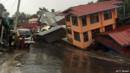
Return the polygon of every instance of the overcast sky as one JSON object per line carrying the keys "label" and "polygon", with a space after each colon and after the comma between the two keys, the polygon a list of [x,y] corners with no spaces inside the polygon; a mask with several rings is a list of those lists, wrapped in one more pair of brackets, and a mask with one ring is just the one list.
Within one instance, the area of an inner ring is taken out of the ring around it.
{"label": "overcast sky", "polygon": [[[69,7],[81,4],[85,4],[91,1],[95,1],[94,2],[98,0],[21,0],[20,12],[24,12],[29,14],[33,14],[37,12],[35,11],[38,11],[39,7],[45,7],[49,9],[49,10],[54,8],[57,12],[59,10],[63,11],[63,10],[68,8]],[[19,0],[0,0],[0,4],[1,2],[10,13],[10,15],[14,14],[16,12],[17,2]]]}

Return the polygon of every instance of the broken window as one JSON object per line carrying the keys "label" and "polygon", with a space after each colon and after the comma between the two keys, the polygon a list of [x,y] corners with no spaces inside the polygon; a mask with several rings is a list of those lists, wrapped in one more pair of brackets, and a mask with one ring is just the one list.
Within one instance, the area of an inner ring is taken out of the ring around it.
{"label": "broken window", "polygon": [[84,42],[88,41],[88,32],[84,32],[83,34],[84,38]]}
{"label": "broken window", "polygon": [[78,41],[80,41],[80,36],[79,32],[74,32],[74,39]]}
{"label": "broken window", "polygon": [[109,10],[105,11],[104,12],[104,20],[111,19],[112,17],[112,12]]}
{"label": "broken window", "polygon": [[91,24],[99,22],[99,18],[98,13],[94,13],[96,14],[91,14],[90,16],[90,20]]}
{"label": "broken window", "polygon": [[83,16],[81,17],[82,21],[82,25],[84,26],[88,25],[87,24],[86,16]]}
{"label": "broken window", "polygon": [[100,34],[100,29],[94,29],[96,30],[92,30],[92,38],[94,39],[99,32]]}
{"label": "broken window", "polygon": [[78,20],[76,16],[72,16],[72,24],[76,26],[78,26]]}
{"label": "broken window", "polygon": [[111,31],[113,29],[112,25],[107,26],[105,27],[105,31]]}

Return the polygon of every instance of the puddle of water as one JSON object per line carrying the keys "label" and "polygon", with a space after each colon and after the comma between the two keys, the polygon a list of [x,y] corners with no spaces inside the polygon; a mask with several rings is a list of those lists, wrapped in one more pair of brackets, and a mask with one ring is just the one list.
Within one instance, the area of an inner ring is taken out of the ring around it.
{"label": "puddle of water", "polygon": [[25,73],[61,73],[62,67],[62,61],[56,57],[52,55],[51,55],[47,53],[52,51],[51,50],[49,51],[44,51],[48,49],[45,49],[33,47],[33,48],[30,49],[29,53],[27,53],[27,55],[25,56],[28,56],[24,59],[25,63],[24,61],[24,65],[25,66],[21,67],[22,72]]}

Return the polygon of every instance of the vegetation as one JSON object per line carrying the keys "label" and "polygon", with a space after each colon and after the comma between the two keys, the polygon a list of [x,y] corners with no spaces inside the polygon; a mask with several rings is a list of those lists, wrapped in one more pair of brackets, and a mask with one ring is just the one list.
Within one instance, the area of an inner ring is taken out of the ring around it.
{"label": "vegetation", "polygon": [[0,4],[0,18],[5,10],[6,12],[6,10],[3,4]]}
{"label": "vegetation", "polygon": [[[118,16],[121,17],[126,16],[130,16],[130,0],[118,0],[123,2],[121,3],[123,4],[118,4],[121,6],[118,10]],[[98,2],[105,1],[107,0],[98,0]]]}
{"label": "vegetation", "polygon": [[124,0],[123,3],[125,7],[126,10],[125,11],[126,16],[130,16],[130,0]]}
{"label": "vegetation", "polygon": [[[19,24],[26,22],[27,22],[31,15],[27,14],[23,12],[21,12],[20,14],[19,12],[18,23]],[[16,12],[12,17],[15,21],[16,18]]]}

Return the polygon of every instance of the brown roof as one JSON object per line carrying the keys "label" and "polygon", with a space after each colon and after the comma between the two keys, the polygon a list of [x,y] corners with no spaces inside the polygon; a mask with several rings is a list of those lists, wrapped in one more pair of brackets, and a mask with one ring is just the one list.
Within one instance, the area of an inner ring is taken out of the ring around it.
{"label": "brown roof", "polygon": [[107,10],[119,7],[116,5],[114,5],[121,2],[114,0],[116,1],[106,1],[100,2],[89,4],[81,5],[73,7],[72,7],[68,9],[63,12],[65,14],[73,14],[77,16],[81,16],[90,14],[98,12]]}
{"label": "brown roof", "polygon": [[[124,56],[130,57],[130,51],[129,50],[130,48],[129,47],[123,47],[117,43],[114,42],[113,39],[109,38],[109,37],[104,37],[104,36],[97,36],[95,41],[101,44],[106,47],[102,47],[100,46],[100,47],[98,47],[98,48],[104,49],[104,48],[115,52],[120,54]],[[117,40],[119,37],[116,38]],[[115,38],[115,36],[114,37]],[[120,37],[120,38],[122,38]],[[104,40],[102,41],[102,40]],[[116,35],[117,36],[117,35]],[[97,47],[96,48],[97,48]]]}
{"label": "brown roof", "polygon": [[128,29],[127,29],[123,31],[111,33],[108,34],[112,39],[122,46],[126,46],[130,45],[130,28]]}
{"label": "brown roof", "polygon": [[38,23],[23,23],[17,26],[20,28],[24,28],[33,29],[38,29],[36,28],[40,26],[40,24]]}
{"label": "brown roof", "polygon": [[129,35],[130,31],[130,25],[125,26],[124,24],[124,26],[120,26],[120,28],[118,28],[109,32],[105,32],[100,34],[99,36],[102,35],[106,35],[107,36],[108,35],[110,37],[117,43],[121,46],[125,47],[126,46],[130,46],[130,33]]}

